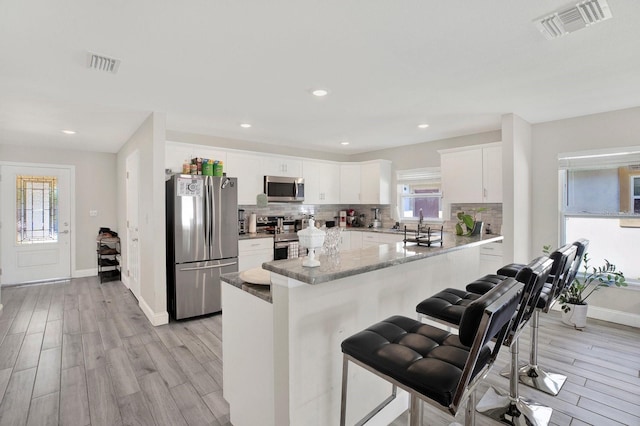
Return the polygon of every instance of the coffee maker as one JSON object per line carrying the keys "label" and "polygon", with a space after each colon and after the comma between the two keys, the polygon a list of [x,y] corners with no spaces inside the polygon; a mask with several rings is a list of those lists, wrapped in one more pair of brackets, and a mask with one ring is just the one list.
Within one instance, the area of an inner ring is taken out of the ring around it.
{"label": "coffee maker", "polygon": [[245,209],[238,209],[238,232],[240,235],[248,233],[246,231]]}

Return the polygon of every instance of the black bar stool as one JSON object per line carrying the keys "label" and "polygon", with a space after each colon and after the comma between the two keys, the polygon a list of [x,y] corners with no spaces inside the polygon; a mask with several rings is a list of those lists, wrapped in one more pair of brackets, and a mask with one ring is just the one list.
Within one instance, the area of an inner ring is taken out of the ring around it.
{"label": "black bar stool", "polygon": [[[458,412],[462,405],[467,401],[467,413],[464,424],[474,425],[475,387],[486,375],[493,364],[507,332],[519,302],[523,285],[512,278],[505,277],[495,288],[468,305],[460,321],[459,336],[404,316],[393,316],[366,329],[344,340],[341,344],[343,355],[342,393],[340,425],[345,426],[349,362],[356,364],[384,379],[392,384],[394,393],[357,424],[364,424],[394,398],[396,386],[406,391],[411,395],[410,425],[421,425],[421,411],[419,401],[424,401],[454,415]],[[495,344],[489,344],[495,338]]]}
{"label": "black bar stool", "polygon": [[[545,283],[550,273],[554,262],[549,257],[543,256],[522,268],[516,275],[516,280],[524,284],[522,299],[514,321],[504,344],[510,346],[511,356],[511,369],[518,369],[518,338],[523,328],[532,316]],[[512,424],[520,424],[518,419],[523,420],[523,424],[544,425],[548,424],[553,409],[520,397],[518,391],[517,373],[510,381],[510,391],[506,396],[491,389],[489,390],[500,397],[500,405],[492,400],[490,406],[485,399],[485,406],[490,410],[481,410],[478,404],[478,410],[499,421]],[[429,318],[455,327],[459,322],[454,320],[457,313],[464,313],[466,301],[478,296],[470,292],[465,292],[455,289],[446,289],[430,298],[424,300],[416,308],[420,314]],[[505,277],[497,275],[488,275],[467,285],[467,289],[474,284],[488,286],[490,292],[495,288],[494,281]]]}
{"label": "black bar stool", "polygon": [[[538,348],[539,316],[541,312],[548,313],[553,306],[564,289],[572,283],[579,269],[585,251],[589,240],[580,239],[573,243],[565,245],[553,252],[550,257],[555,260],[551,272],[530,322],[531,332],[531,341],[529,362],[519,368],[518,373],[520,382],[526,385],[555,396],[559,393],[567,378],[564,374],[546,371],[537,364]],[[522,266],[518,264],[510,264],[498,270],[498,274],[505,276],[514,276]],[[475,285],[473,283],[467,286],[467,290],[476,293],[482,294],[488,288],[482,283]],[[510,369],[502,372],[505,377],[509,377],[511,373]]]}

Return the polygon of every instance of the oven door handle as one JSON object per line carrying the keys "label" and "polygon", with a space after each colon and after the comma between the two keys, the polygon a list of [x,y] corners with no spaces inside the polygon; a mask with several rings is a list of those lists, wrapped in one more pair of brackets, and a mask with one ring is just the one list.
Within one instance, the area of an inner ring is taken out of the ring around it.
{"label": "oven door handle", "polygon": [[290,244],[291,242],[278,242],[274,243],[274,249],[287,248]]}

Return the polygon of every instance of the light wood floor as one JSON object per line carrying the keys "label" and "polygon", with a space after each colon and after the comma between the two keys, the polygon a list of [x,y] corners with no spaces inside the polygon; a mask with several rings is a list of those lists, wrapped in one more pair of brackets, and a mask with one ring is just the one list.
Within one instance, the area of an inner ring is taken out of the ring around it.
{"label": "light wood floor", "polygon": [[229,409],[222,396],[221,316],[215,316],[158,327],[150,325],[131,293],[119,282],[98,283],[97,278],[93,277],[45,285],[3,288],[1,295],[4,308],[0,317],[0,425],[150,425],[229,425]]}
{"label": "light wood floor", "polygon": [[[116,425],[120,424],[151,425],[230,425],[228,406],[222,397],[221,316],[215,316],[156,327],[150,325],[131,294],[120,282],[99,284],[94,277],[44,285],[3,288],[1,295],[4,308],[0,316],[0,425]],[[640,425],[640,330],[592,320],[585,331],[573,330],[561,324],[556,313],[541,316],[539,363],[569,375],[569,380],[556,398],[522,386],[520,394],[553,407],[552,425]],[[509,383],[497,373],[508,364],[509,352],[503,350],[493,371],[479,390],[480,396],[489,384],[506,389]],[[452,420],[434,409],[425,409],[425,425],[447,425]],[[528,332],[521,339],[521,361],[528,356]],[[478,425],[498,424],[478,415]],[[402,416],[393,425],[406,425],[406,416]]]}

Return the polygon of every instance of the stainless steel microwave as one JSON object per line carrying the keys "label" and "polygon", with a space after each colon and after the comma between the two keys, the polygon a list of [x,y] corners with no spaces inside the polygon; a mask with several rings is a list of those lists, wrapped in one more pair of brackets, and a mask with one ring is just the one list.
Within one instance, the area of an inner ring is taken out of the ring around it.
{"label": "stainless steel microwave", "polygon": [[300,202],[304,201],[304,178],[274,176],[264,176],[264,192],[267,196],[268,201],[273,202]]}

